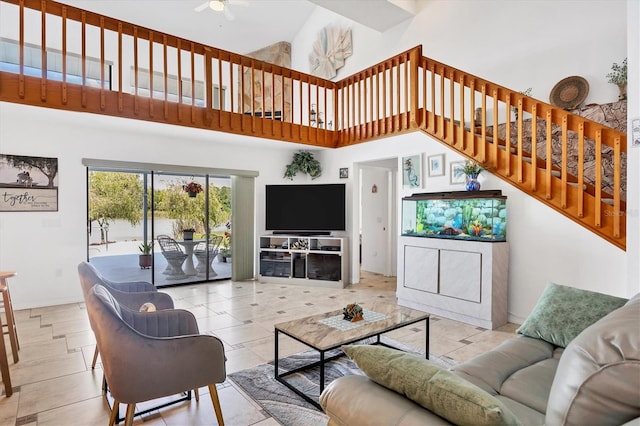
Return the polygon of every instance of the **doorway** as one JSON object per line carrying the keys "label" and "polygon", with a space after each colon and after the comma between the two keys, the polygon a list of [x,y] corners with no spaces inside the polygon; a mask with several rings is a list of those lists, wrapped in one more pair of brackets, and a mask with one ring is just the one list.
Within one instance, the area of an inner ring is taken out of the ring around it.
{"label": "doorway", "polygon": [[396,158],[378,160],[358,163],[353,167],[357,172],[358,179],[357,186],[357,212],[358,210],[357,221],[353,229],[357,229],[358,253],[358,270],[354,271],[354,282],[359,282],[359,270],[376,273],[386,276],[397,276],[397,191],[396,187],[398,166]]}

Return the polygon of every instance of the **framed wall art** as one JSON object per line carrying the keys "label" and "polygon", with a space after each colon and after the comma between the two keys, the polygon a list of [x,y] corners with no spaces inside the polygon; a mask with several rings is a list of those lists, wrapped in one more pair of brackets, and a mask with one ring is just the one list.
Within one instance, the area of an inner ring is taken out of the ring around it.
{"label": "framed wall art", "polygon": [[339,178],[343,179],[349,177],[349,169],[347,168],[340,168],[339,171]]}
{"label": "framed wall art", "polygon": [[465,161],[456,161],[450,163],[450,184],[465,184],[466,178],[464,171]]}
{"label": "framed wall art", "polygon": [[444,176],[445,173],[444,168],[444,154],[440,154],[436,155],[428,156],[428,175],[431,177],[440,176]]}
{"label": "framed wall art", "polygon": [[58,211],[58,158],[23,156],[0,154],[0,211]]}
{"label": "framed wall art", "polygon": [[403,188],[419,188],[423,185],[421,184],[422,180],[422,155],[420,154],[410,156],[402,157],[402,164]]}

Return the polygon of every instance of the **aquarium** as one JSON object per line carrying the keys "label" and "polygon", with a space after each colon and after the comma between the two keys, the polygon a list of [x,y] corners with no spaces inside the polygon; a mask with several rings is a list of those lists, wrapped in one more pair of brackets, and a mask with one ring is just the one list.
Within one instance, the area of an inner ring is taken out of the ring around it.
{"label": "aquarium", "polygon": [[402,199],[402,236],[410,236],[455,239],[496,242],[501,241],[506,241],[507,225],[507,197],[502,195],[500,190],[495,191],[462,191],[416,194]]}

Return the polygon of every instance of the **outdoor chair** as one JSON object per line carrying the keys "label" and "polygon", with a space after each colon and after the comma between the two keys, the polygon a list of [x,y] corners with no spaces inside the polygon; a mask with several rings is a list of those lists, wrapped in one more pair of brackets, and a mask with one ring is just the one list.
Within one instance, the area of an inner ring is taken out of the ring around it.
{"label": "outdoor chair", "polygon": [[188,256],[174,239],[166,235],[158,235],[157,238],[159,244],[163,255],[167,261],[168,265],[163,273],[168,275],[167,279],[182,279],[187,277],[182,268],[182,265]]}
{"label": "outdoor chair", "polygon": [[219,426],[224,424],[216,384],[221,383],[226,379],[224,344],[215,336],[200,335],[195,317],[191,312],[179,308],[152,312],[138,312],[121,305],[104,286],[97,284],[89,290],[86,301],[88,316],[100,350],[104,373],[114,401],[109,424],[113,425],[118,416],[120,403],[127,404],[125,426],[132,425],[137,403],[182,393],[204,386],[208,387]]}
{"label": "outdoor chair", "polygon": [[[138,311],[143,304],[147,303],[151,303],[155,306],[157,310],[174,309],[174,301],[168,294],[157,291],[156,287],[152,284],[144,281],[128,282],[115,282],[104,278],[93,265],[85,261],[78,264],[78,271],[85,302],[88,291],[96,284],[101,284],[117,299],[120,304],[132,310]],[[99,352],[97,345],[94,352],[92,364],[94,370]]]}
{"label": "outdoor chair", "polygon": [[208,266],[209,277],[213,277],[217,276],[217,272],[213,268],[212,264],[219,251],[219,247],[223,239],[223,236],[214,235],[209,238],[207,242],[201,242],[196,245],[194,249],[194,254],[199,263],[196,267],[197,274],[206,274]]}

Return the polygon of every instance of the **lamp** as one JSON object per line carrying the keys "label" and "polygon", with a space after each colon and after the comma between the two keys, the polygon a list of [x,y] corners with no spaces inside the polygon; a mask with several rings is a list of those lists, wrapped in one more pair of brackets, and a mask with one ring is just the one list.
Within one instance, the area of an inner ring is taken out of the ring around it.
{"label": "lamp", "polygon": [[221,0],[213,0],[209,2],[209,6],[212,10],[220,12],[221,11],[223,11],[225,6],[223,1]]}
{"label": "lamp", "polygon": [[310,117],[310,122],[314,125],[316,121],[316,104],[311,104]]}

